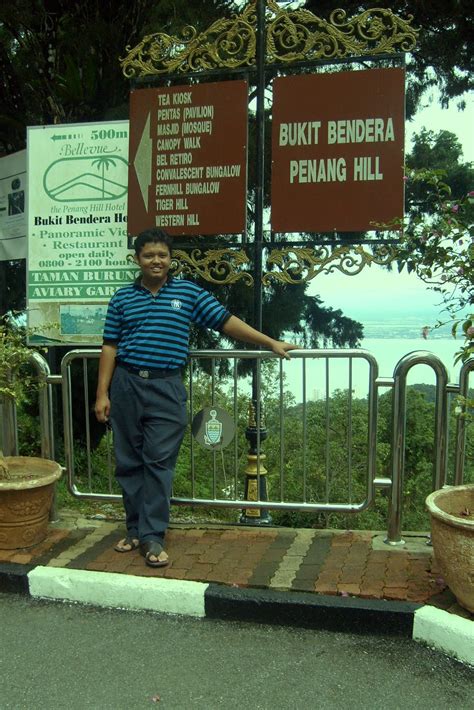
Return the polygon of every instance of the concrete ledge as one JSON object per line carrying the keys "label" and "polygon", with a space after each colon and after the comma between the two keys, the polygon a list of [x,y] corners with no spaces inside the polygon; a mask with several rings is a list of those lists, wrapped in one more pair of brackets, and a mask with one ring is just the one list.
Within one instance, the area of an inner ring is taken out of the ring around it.
{"label": "concrete ledge", "polygon": [[141,610],[150,610],[163,613],[188,615],[202,618],[205,614],[204,594],[208,585],[199,582],[157,578],[128,576],[115,573],[100,572],[38,566],[28,574],[30,593],[32,597],[78,602],[97,606]]}
{"label": "concrete ledge", "polygon": [[319,595],[295,592],[282,592],[265,589],[252,589],[227,587],[211,583],[205,593],[206,618],[214,618],[280,624],[364,634],[391,634],[412,637],[414,613],[421,605],[413,603]]}
{"label": "concrete ledge", "polygon": [[450,655],[465,663],[474,666],[474,622],[437,608],[427,605],[417,611],[415,615],[413,638]]}

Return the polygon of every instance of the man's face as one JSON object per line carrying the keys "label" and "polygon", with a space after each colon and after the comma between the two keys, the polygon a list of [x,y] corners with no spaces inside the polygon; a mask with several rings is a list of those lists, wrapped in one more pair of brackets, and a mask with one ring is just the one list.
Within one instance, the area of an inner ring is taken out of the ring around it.
{"label": "man's face", "polygon": [[138,255],[134,255],[134,259],[140,268],[143,276],[148,281],[164,282],[166,280],[171,263],[171,257],[169,248],[166,244],[159,242],[150,242],[145,244]]}

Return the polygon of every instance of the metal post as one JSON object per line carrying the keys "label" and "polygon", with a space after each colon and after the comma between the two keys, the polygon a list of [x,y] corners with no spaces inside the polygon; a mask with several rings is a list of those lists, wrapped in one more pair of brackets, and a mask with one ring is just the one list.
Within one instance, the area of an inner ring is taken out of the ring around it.
{"label": "metal post", "polygon": [[[464,471],[466,455],[466,428],[465,407],[463,405],[461,415],[457,417],[456,432],[455,462],[454,471],[454,485],[462,485],[464,478]],[[474,370],[474,358],[471,358],[463,364],[459,378],[459,394],[467,399],[468,395],[469,373]]]}
{"label": "metal post", "polygon": [[[265,22],[266,0],[257,0],[257,25],[256,48],[257,85],[256,108],[256,122],[257,126],[256,137],[256,159],[257,163],[255,197],[255,224],[254,247],[254,326],[260,331],[262,327],[262,257],[263,233],[264,185],[264,178],[265,158],[264,151],[265,129],[265,51],[266,33]],[[253,398],[256,399],[257,391],[253,391]]]}
{"label": "metal post", "polygon": [[[266,41],[266,0],[257,0],[256,57],[256,176],[255,199],[254,244],[254,308],[253,321],[255,329],[262,330],[262,269],[263,223],[265,167],[264,141],[265,137],[265,63]],[[266,438],[267,433],[262,421],[260,394],[260,360],[256,360],[253,365],[252,380],[252,400],[249,406],[249,418],[246,437],[249,442],[248,462],[245,471],[246,476],[244,496],[246,500],[268,500],[266,477],[267,472],[263,464],[265,457],[261,452],[261,442]],[[252,524],[268,524],[272,522],[269,512],[257,508],[242,510],[240,522]]]}
{"label": "metal post", "polygon": [[0,399],[0,413],[1,417],[0,438],[0,448],[5,456],[14,456],[18,455],[18,438],[17,431],[16,408],[15,402],[12,397],[4,395]]}
{"label": "metal post", "polygon": [[402,538],[402,512],[405,459],[406,427],[406,398],[407,376],[410,369],[417,364],[427,364],[434,370],[436,377],[435,435],[434,439],[435,455],[433,474],[433,490],[440,488],[445,484],[447,467],[447,430],[448,424],[447,401],[447,387],[448,377],[446,367],[438,357],[428,351],[414,351],[401,358],[395,367],[393,379],[394,383],[392,410],[392,485],[389,512],[388,531],[385,543],[392,545],[401,545],[406,544]]}

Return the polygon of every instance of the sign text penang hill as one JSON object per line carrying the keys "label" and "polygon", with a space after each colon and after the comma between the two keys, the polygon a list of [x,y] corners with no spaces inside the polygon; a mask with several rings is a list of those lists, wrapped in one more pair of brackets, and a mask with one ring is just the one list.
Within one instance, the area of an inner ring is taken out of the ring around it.
{"label": "sign text penang hill", "polygon": [[272,230],[280,232],[366,231],[374,228],[374,223],[388,223],[403,216],[404,106],[404,72],[400,69],[376,69],[372,70],[279,78],[274,81],[272,157]]}
{"label": "sign text penang hill", "polygon": [[133,234],[154,226],[162,228],[175,235],[194,235],[244,232],[246,220],[247,83],[242,80],[134,91],[131,95],[130,120],[130,155],[128,229]]}

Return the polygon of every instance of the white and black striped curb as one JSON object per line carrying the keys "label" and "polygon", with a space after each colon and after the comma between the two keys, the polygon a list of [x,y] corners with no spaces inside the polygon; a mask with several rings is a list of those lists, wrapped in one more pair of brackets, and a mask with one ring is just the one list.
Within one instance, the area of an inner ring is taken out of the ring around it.
{"label": "white and black striped curb", "polygon": [[448,654],[467,664],[474,665],[474,622],[431,606],[407,602],[319,595],[309,593],[233,587],[218,584],[62,568],[2,563],[0,567],[0,591],[21,593],[35,598],[79,603],[102,607],[150,611],[215,619],[277,624],[365,634],[386,634],[410,637]]}

